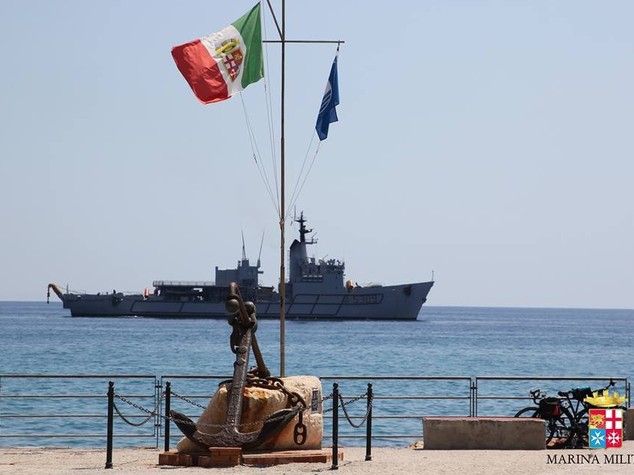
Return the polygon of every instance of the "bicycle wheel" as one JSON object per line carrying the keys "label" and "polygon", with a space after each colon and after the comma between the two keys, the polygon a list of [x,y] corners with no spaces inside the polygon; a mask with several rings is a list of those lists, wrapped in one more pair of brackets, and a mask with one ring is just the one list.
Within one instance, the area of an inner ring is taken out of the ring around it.
{"label": "bicycle wheel", "polygon": [[577,414],[575,419],[576,423],[571,434],[571,438],[568,442],[568,447],[573,448],[581,448],[589,446],[589,425],[588,410],[584,409]]}
{"label": "bicycle wheel", "polygon": [[514,417],[518,417],[541,418],[545,420],[546,424],[546,448],[561,448],[566,446],[572,434],[570,420],[567,414],[561,412],[560,416],[548,418],[549,417],[542,417],[539,407],[526,407],[517,412]]}
{"label": "bicycle wheel", "polygon": [[576,428],[577,426],[574,418],[570,413],[567,408],[562,408],[562,410],[558,416],[545,419],[547,423],[546,432],[546,445],[548,449],[564,448],[568,447],[573,436],[576,432]]}
{"label": "bicycle wheel", "polygon": [[519,411],[513,416],[516,417],[520,417],[539,418],[540,416],[538,407],[525,407]]}

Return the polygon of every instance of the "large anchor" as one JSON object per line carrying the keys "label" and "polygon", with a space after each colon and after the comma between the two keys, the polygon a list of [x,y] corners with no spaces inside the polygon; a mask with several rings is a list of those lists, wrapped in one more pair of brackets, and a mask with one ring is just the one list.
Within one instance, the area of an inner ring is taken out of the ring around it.
{"label": "large anchor", "polygon": [[[299,422],[295,428],[295,441],[299,446],[306,441],[306,427],[303,423],[303,410],[307,405],[300,396],[285,389],[281,381],[270,377],[270,373],[265,364],[255,334],[257,327],[255,305],[251,302],[244,303],[236,283],[230,283],[230,292],[225,305],[230,315],[227,322],[234,328],[230,340],[231,351],[236,355],[233,377],[228,395],[228,402],[225,423],[219,433],[212,434],[206,433],[196,427],[195,423],[185,415],[176,411],[170,411],[171,418],[187,438],[204,449],[211,447],[242,447],[246,449],[256,448],[271,437],[277,434],[299,413]],[[249,432],[241,432],[240,427],[243,405],[243,394],[245,387],[253,385],[264,385],[282,390],[290,397],[293,407],[279,410],[266,417],[260,430]],[[252,348],[258,368],[248,371],[249,349]]]}

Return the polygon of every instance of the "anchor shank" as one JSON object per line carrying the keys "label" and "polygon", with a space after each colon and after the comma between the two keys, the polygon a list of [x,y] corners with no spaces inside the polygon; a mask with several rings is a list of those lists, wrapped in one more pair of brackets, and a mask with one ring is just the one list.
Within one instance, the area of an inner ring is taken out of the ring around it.
{"label": "anchor shank", "polygon": [[248,328],[240,339],[240,343],[238,348],[234,365],[234,371],[231,388],[229,392],[228,401],[226,424],[237,429],[240,423],[243,403],[243,393],[246,383],[248,370],[249,350],[252,338],[252,329]]}

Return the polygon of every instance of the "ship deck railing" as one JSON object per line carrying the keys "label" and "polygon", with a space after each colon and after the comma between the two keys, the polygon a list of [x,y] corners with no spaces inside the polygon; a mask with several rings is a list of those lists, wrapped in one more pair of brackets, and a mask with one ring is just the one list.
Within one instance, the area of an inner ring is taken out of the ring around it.
{"label": "ship deck railing", "polygon": [[[118,397],[117,406],[123,416],[131,422],[149,420],[139,427],[128,424],[120,417],[115,417],[114,430],[115,447],[163,447],[167,421],[164,417],[166,382],[170,383],[171,391],[180,397],[170,397],[171,408],[186,414],[193,420],[197,419],[220,383],[231,379],[231,375],[206,375],[90,374],[76,375],[54,374],[0,374],[0,447],[48,446],[104,447],[106,440],[108,383],[113,380]],[[594,390],[604,387],[611,380],[617,383],[612,389],[627,397],[628,408],[630,404],[630,383],[626,377],[512,376],[431,376],[321,375],[324,423],[323,440],[325,446],[332,442],[332,389],[335,382],[352,422],[361,422],[367,411],[367,387],[371,384],[374,397],[372,407],[372,443],[376,446],[404,447],[423,439],[422,418],[440,416],[482,417],[487,416],[512,416],[520,409],[531,404],[529,391],[537,387],[554,396],[560,390],[589,386]],[[339,434],[340,444],[360,446],[365,443],[365,428],[357,429],[343,422],[340,415]],[[182,435],[171,423],[169,444],[174,447]],[[155,416],[148,418],[149,411],[155,411]]]}
{"label": "ship deck railing", "polygon": [[157,280],[152,283],[153,287],[175,287],[184,286],[197,288],[200,287],[210,287],[216,284],[212,281],[175,281]]}

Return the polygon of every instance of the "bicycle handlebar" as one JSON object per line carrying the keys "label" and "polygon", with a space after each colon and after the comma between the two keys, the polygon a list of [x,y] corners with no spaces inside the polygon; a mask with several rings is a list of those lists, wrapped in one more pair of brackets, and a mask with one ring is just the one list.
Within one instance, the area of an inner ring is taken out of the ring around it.
{"label": "bicycle handlebar", "polygon": [[541,389],[537,388],[538,389],[530,390],[530,396],[534,403],[538,405],[538,401],[546,397],[546,392],[543,392]]}
{"label": "bicycle handlebar", "polygon": [[[557,394],[561,397],[568,398],[572,398],[582,400],[587,396],[591,396],[593,392],[588,386],[588,388],[574,388],[568,391],[559,391]],[[616,385],[616,381],[615,383],[612,378],[609,383],[604,387],[594,392],[603,392]]]}
{"label": "bicycle handlebar", "polygon": [[[586,391],[580,391],[580,388],[575,388],[568,391],[558,391],[558,396],[562,398],[567,398],[583,400],[588,394],[588,391],[592,396],[592,391],[589,387],[583,389]],[[547,392],[537,388],[535,389],[531,389],[529,392],[531,398],[535,404],[539,404],[539,401],[547,397]],[[609,383],[605,387],[598,390],[598,392],[602,392],[616,385],[613,379],[610,379]]]}

